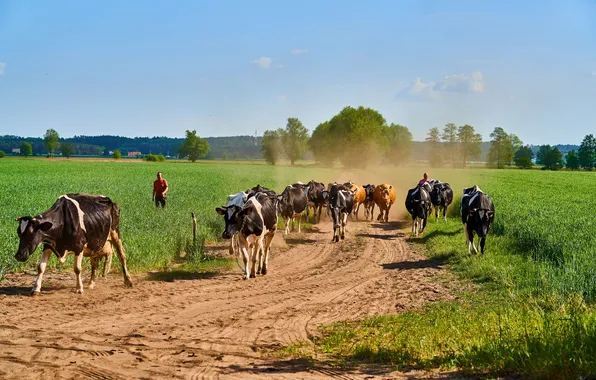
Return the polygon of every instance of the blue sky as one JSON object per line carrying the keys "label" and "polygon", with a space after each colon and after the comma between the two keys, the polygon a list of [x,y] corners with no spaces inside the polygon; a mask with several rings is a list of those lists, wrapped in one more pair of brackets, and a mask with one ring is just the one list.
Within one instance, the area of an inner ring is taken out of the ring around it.
{"label": "blue sky", "polygon": [[596,3],[592,1],[353,1],[248,2],[242,1],[52,1],[0,0],[0,133],[41,137],[47,128],[55,128],[61,136],[111,134],[130,136],[160,136],[183,137],[185,129],[196,129],[201,136],[251,134],[285,126],[288,117],[299,117],[310,131],[348,105],[371,107],[380,111],[388,121],[408,126],[417,141],[424,138],[429,128],[450,122],[474,125],[487,141],[495,125],[519,135],[525,143],[579,143],[586,133],[596,133]]}

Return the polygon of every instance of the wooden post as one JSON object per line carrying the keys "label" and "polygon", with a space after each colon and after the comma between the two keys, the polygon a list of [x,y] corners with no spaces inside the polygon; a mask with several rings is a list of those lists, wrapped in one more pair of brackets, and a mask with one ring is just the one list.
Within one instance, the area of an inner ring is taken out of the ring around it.
{"label": "wooden post", "polygon": [[191,212],[193,224],[193,243],[197,244],[196,243],[196,217],[194,213],[195,212]]}

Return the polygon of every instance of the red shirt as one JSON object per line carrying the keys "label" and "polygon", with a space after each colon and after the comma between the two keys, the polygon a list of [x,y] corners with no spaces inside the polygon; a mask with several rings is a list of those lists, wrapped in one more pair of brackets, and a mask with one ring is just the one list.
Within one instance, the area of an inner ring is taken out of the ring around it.
{"label": "red shirt", "polygon": [[161,180],[158,179],[154,181],[154,187],[155,195],[159,197],[163,197],[163,192],[166,188],[168,185],[166,180],[165,179],[161,179]]}

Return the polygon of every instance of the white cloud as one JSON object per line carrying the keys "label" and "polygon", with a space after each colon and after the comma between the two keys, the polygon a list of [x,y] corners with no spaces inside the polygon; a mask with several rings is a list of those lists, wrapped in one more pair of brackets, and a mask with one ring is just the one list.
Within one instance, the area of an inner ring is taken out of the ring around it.
{"label": "white cloud", "polygon": [[413,98],[417,99],[440,100],[441,98],[440,93],[434,90],[436,83],[432,82],[426,83],[422,82],[419,77],[410,85],[409,85],[400,91],[397,96],[399,98]]}
{"label": "white cloud", "polygon": [[248,62],[254,64],[264,69],[269,69],[271,65],[272,59],[268,57],[259,57],[261,58]]}
{"label": "white cloud", "polygon": [[308,50],[306,49],[292,49],[291,52],[291,54],[295,55],[299,55],[308,53]]}
{"label": "white cloud", "polygon": [[403,89],[398,93],[398,97],[404,97],[434,100],[440,100],[442,93],[454,92],[461,93],[483,93],[485,89],[484,75],[480,72],[475,72],[470,76],[463,74],[458,74],[448,75],[437,82],[431,82],[425,83],[418,77],[414,82]]}
{"label": "white cloud", "polygon": [[471,77],[464,74],[458,74],[448,75],[436,84],[436,90],[443,92],[477,93],[481,93],[485,91],[485,84],[483,75],[479,72],[474,72]]}
{"label": "white cloud", "polygon": [[4,62],[0,62],[0,76],[3,76],[4,74],[5,64]]}

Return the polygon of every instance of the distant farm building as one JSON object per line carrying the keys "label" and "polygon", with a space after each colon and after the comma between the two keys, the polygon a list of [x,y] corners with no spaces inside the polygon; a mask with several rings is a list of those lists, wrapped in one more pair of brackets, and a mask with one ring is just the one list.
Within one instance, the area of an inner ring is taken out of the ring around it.
{"label": "distant farm building", "polygon": [[19,148],[13,148],[12,151],[13,154],[21,154],[21,149]]}
{"label": "distant farm building", "polygon": [[139,156],[142,154],[139,152],[128,152],[128,157],[134,157]]}

